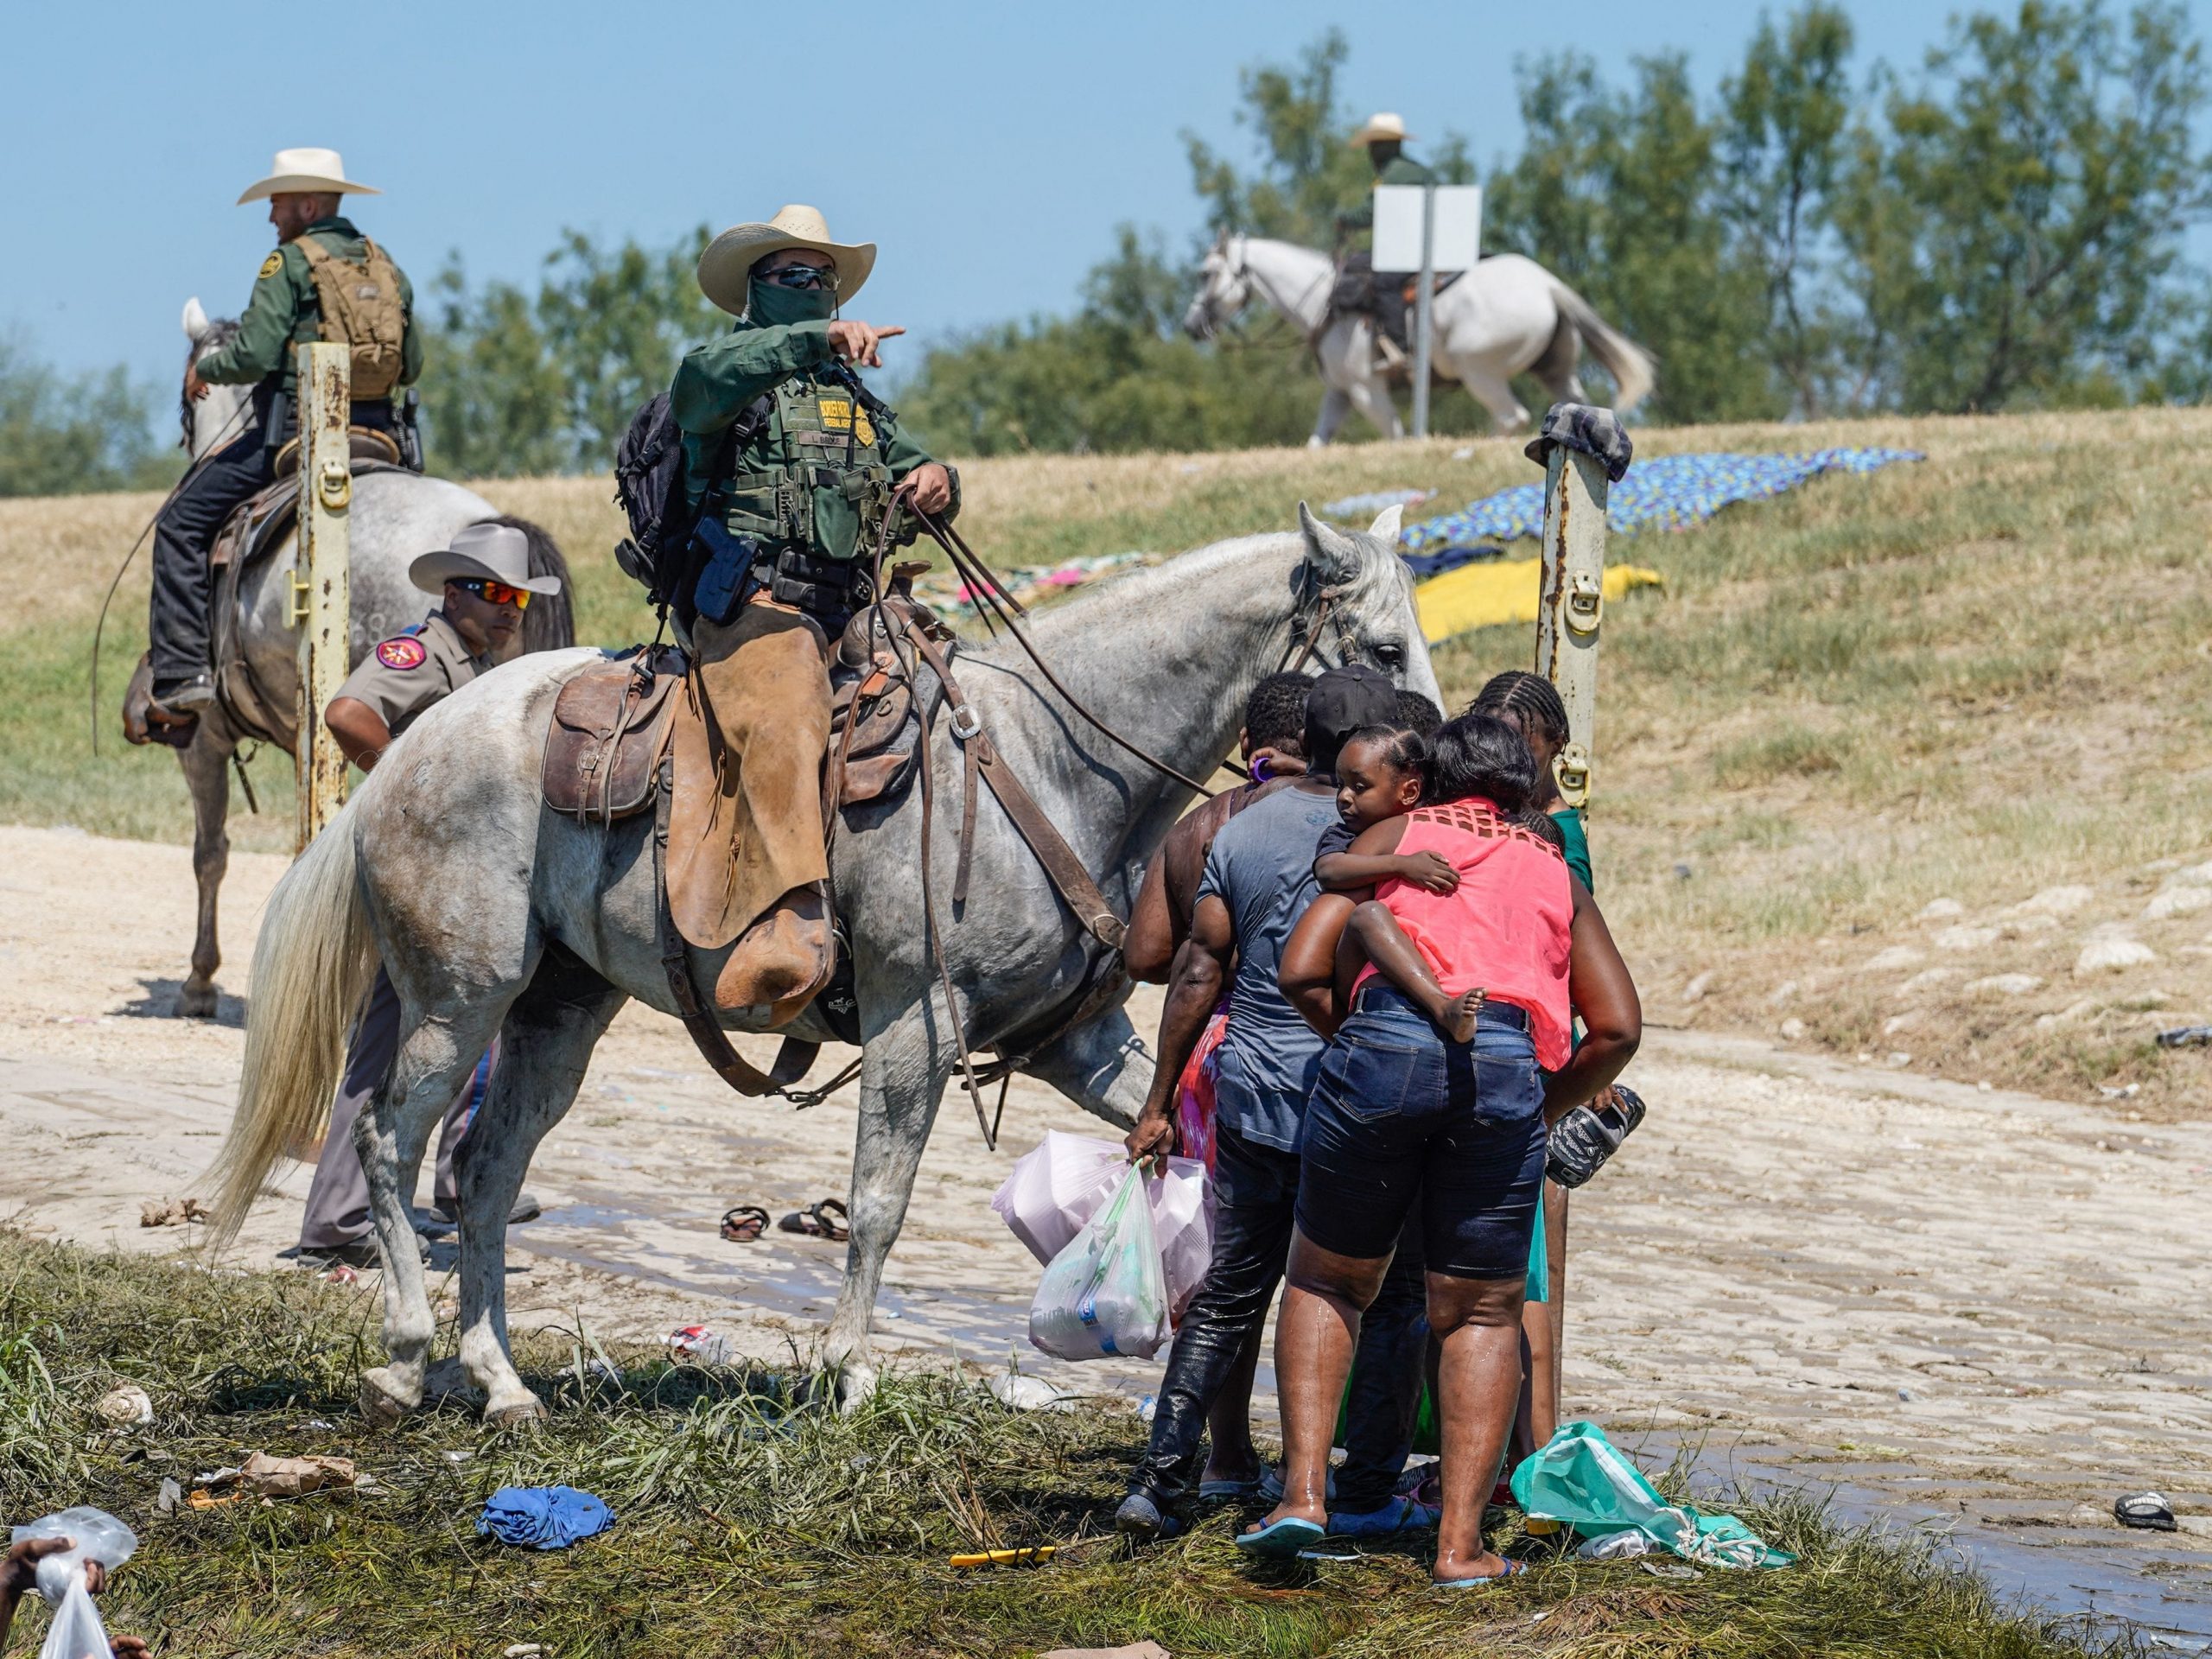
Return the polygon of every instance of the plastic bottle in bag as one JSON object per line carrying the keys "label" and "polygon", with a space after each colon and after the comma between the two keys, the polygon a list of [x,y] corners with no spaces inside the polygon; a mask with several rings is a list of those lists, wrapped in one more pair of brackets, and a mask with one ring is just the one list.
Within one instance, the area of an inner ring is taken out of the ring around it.
{"label": "plastic bottle in bag", "polygon": [[1033,1301],[1028,1328],[1033,1346],[1061,1358],[1084,1360],[1111,1356],[1149,1358],[1166,1342],[1169,1330],[1168,1294],[1142,1173],[1132,1166],[1110,1198],[1046,1267]]}
{"label": "plastic bottle in bag", "polygon": [[41,1559],[36,1578],[40,1594],[55,1611],[38,1659],[112,1659],[112,1649],[86,1585],[86,1563],[98,1560],[109,1572],[124,1563],[135,1551],[137,1538],[129,1527],[110,1514],[92,1507],[74,1507],[11,1530],[10,1543],[49,1537],[70,1537],[73,1548]]}

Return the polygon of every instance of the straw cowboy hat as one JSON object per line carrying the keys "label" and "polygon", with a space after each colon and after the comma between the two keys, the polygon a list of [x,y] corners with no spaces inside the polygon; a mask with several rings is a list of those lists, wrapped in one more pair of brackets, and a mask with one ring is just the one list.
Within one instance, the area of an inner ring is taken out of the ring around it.
{"label": "straw cowboy hat", "polygon": [[298,148],[276,151],[270,175],[248,187],[238,200],[239,205],[277,194],[292,193],[381,194],[378,189],[346,179],[340,153],[331,149]]}
{"label": "straw cowboy hat", "polygon": [[534,594],[549,594],[559,593],[562,585],[557,576],[531,576],[529,539],[520,529],[492,523],[478,523],[456,531],[448,548],[417,556],[409,568],[410,581],[419,588],[438,594],[448,581],[461,578],[485,578]]}
{"label": "straw cowboy hat", "polygon": [[768,221],[741,224],[725,231],[709,245],[698,261],[697,277],[702,293],[721,309],[741,316],[747,308],[750,268],[764,257],[790,250],[806,250],[823,254],[835,261],[838,275],[837,296],[841,302],[851,300],[872,272],[877,251],[875,244],[844,245],[832,240],[822,213],[810,205],[792,204],[783,207]]}
{"label": "straw cowboy hat", "polygon": [[1408,142],[1414,137],[1407,131],[1402,117],[1395,112],[1380,111],[1370,116],[1363,125],[1350,137],[1349,143],[1354,149],[1379,142]]}

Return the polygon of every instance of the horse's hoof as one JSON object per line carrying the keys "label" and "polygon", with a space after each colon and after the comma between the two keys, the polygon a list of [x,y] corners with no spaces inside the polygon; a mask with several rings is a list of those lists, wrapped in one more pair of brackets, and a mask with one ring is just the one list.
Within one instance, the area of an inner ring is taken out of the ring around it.
{"label": "horse's hoof", "polygon": [[533,1395],[517,1402],[485,1412],[484,1427],[495,1430],[529,1428],[546,1421],[550,1414],[542,1402]]}
{"label": "horse's hoof", "polygon": [[880,1385],[880,1376],[876,1366],[863,1361],[848,1357],[834,1373],[833,1382],[836,1405],[841,1414],[852,1415],[872,1403]]}
{"label": "horse's hoof", "polygon": [[175,1009],[175,1017],[197,1019],[211,1018],[217,1015],[219,993],[213,983],[197,984],[188,981],[180,989]]}
{"label": "horse's hoof", "polygon": [[359,1391],[359,1402],[363,1416],[372,1427],[381,1430],[396,1427],[418,1404],[395,1389],[381,1369],[363,1373]]}

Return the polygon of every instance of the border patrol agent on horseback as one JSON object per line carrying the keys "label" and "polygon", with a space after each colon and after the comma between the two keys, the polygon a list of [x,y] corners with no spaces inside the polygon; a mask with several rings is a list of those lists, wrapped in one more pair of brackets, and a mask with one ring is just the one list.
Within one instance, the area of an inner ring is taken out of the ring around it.
{"label": "border patrol agent on horseback", "polygon": [[279,246],[264,261],[235,337],[187,369],[184,396],[197,402],[212,385],[252,385],[257,428],[207,455],[162,511],[156,529],[149,626],[153,684],[149,718],[167,727],[188,727],[215,697],[209,657],[210,544],[232,512],[271,482],[280,450],[294,433],[295,345],[316,340],[342,341],[352,346],[352,424],[387,433],[404,457],[410,436],[395,414],[391,393],[419,378],[423,356],[409,282],[384,251],[337,212],[341,194],[380,193],[346,178],[341,157],[334,149],[301,149],[277,151],[271,175],[248,187],[238,203],[267,199]]}
{"label": "border patrol agent on horseback", "polygon": [[[1402,349],[1410,349],[1404,288],[1408,278],[1418,273],[1375,271],[1370,250],[1357,250],[1345,255],[1334,297],[1337,310],[1370,312],[1389,339]],[[1365,147],[1375,173],[1374,186],[1434,186],[1442,182],[1436,172],[1404,154],[1402,145],[1411,138],[1398,114],[1384,111],[1374,114],[1348,141],[1353,148]],[[1338,216],[1338,240],[1373,227],[1374,209],[1371,197],[1359,207]]]}
{"label": "border patrol agent on horseback", "polygon": [[683,435],[685,493],[699,512],[697,575],[677,603],[694,648],[693,691],[712,709],[709,721],[679,725],[669,864],[672,912],[684,938],[703,949],[738,942],[715,988],[719,1006],[770,1007],[775,1023],[796,1016],[834,968],[820,778],[830,725],[830,651],[852,614],[874,598],[869,569],[879,547],[912,540],[912,512],[949,517],[958,509],[957,479],[900,429],[894,414],[859,381],[855,368],[880,366],[880,342],[904,333],[839,316],[837,308],[862,288],[875,264],[875,245],[836,244],[817,210],[796,204],[721,233],[701,256],[697,278],[708,299],[740,319],[730,334],[686,355],[674,377],[669,407]]}

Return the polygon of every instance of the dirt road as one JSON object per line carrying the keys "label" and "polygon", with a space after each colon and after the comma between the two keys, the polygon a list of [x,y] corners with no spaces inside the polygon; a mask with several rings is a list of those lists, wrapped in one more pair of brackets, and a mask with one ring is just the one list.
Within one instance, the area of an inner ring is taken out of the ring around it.
{"label": "dirt road", "polygon": [[[2077,1106],[1783,1054],[1746,1039],[1655,1032],[1631,1075],[1653,1106],[1649,1123],[1574,1209],[1567,1403],[1630,1443],[1701,1445],[1706,1465],[1840,1488],[1847,1507],[1961,1522],[2001,1569],[2013,1539],[2113,1610],[2212,1630],[2212,1129],[2122,1122]],[[0,829],[0,1217],[38,1233],[126,1249],[179,1249],[189,1230],[139,1228],[139,1203],[188,1191],[226,1123],[238,1065],[246,960],[259,903],[283,866],[267,855],[234,858],[226,896],[231,965],[218,1020],[165,1018],[189,940],[191,879],[184,850],[47,830]],[[729,1205],[757,1201],[778,1215],[845,1189],[853,1130],[850,1094],[804,1114],[737,1100],[705,1072],[676,1022],[632,1006],[617,1021],[569,1117],[548,1141],[530,1180],[547,1215],[513,1236],[517,1321],[583,1322],[602,1334],[650,1338],[704,1322],[761,1355],[806,1351],[835,1295],[842,1249],[773,1233],[751,1247],[721,1242],[714,1224]],[[1022,1322],[1037,1268],[987,1207],[1009,1162],[1047,1128],[1103,1129],[1041,1088],[1015,1088],[1001,1154],[988,1154],[957,1096],[940,1116],[878,1319],[886,1347],[925,1360],[1027,1369],[1135,1399],[1157,1369],[1049,1366],[1027,1350]],[[242,1255],[260,1260],[290,1239],[308,1172],[293,1167],[250,1223]],[[2115,1495],[2156,1486],[2185,1511],[2179,1536],[2121,1533],[2108,1518]]]}

